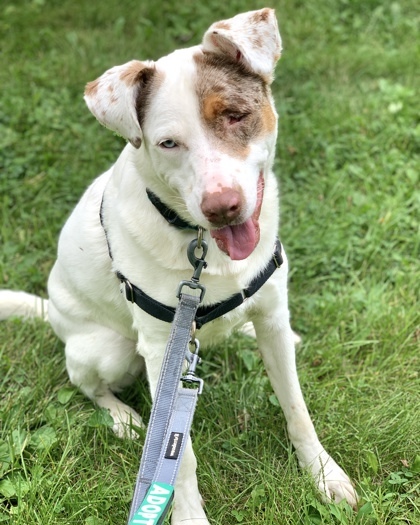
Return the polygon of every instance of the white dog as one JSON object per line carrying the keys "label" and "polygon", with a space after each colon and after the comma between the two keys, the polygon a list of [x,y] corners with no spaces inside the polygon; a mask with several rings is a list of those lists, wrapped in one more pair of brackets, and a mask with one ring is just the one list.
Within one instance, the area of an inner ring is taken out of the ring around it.
{"label": "white dog", "polygon": [[[215,305],[246,289],[272,260],[278,229],[278,189],[272,169],[277,133],[277,117],[270,91],[273,71],[281,52],[281,42],[273,9],[262,9],[213,24],[205,34],[201,45],[177,51],[156,61],[134,61],[114,67],[86,86],[85,99],[90,110],[102,124],[126,138],[129,142],[112,168],[92,183],[66,223],[59,239],[58,257],[49,278],[49,302],[21,292],[3,292],[0,298],[0,318],[12,315],[44,315],[65,344],[66,360],[70,380],[98,405],[109,410],[115,422],[114,431],[123,436],[130,424],[141,425],[139,415],[113,395],[127,385],[145,364],[153,396],[171,324],[154,317],[131,302],[120,292],[134,287],[151,300],[172,308],[177,304],[176,294],[179,281],[191,278],[192,269],[186,255],[189,242],[196,237],[195,225],[202,227],[208,247],[207,266],[200,277],[207,290],[203,305]],[[301,466],[310,470],[324,496],[337,501],[344,499],[354,506],[357,498],[350,479],[323,448],[314,429],[300,389],[295,364],[294,335],[290,327],[287,299],[287,260],[283,252],[283,263],[254,295],[233,310],[203,326],[197,334],[202,344],[215,344],[246,323],[252,322],[267,372],[287,420],[288,431]],[[197,485],[195,456],[189,443],[176,485],[172,524],[191,523],[208,524]]]}

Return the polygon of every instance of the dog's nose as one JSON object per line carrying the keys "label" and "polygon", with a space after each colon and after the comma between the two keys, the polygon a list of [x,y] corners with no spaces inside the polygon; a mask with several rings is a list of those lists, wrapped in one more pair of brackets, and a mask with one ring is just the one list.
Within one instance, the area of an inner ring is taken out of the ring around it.
{"label": "dog's nose", "polygon": [[216,226],[223,226],[231,223],[235,221],[241,213],[242,205],[242,199],[240,191],[230,188],[222,188],[221,192],[205,192],[201,204],[201,209],[207,220]]}

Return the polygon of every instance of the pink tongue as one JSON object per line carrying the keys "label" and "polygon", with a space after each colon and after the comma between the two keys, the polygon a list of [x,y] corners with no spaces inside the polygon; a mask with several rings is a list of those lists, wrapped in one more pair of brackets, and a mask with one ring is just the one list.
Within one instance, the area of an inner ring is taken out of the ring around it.
{"label": "pink tongue", "polygon": [[211,235],[215,240],[219,248],[229,256],[233,260],[242,260],[247,258],[254,250],[259,241],[259,227],[258,223],[252,217],[245,222],[239,225],[226,226],[220,229],[210,231]]}

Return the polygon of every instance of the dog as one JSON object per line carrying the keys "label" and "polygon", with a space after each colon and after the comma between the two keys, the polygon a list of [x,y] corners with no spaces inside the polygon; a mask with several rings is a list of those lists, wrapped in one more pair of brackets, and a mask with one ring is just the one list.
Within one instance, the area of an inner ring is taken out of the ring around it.
{"label": "dog", "polygon": [[[65,344],[66,364],[70,380],[98,405],[108,409],[115,423],[113,429],[121,437],[142,424],[140,416],[114,395],[130,383],[145,366],[152,396],[154,396],[170,326],[127,299],[126,287],[134,286],[154,302],[175,308],[178,283],[191,277],[191,267],[186,254],[189,243],[196,237],[195,226],[201,227],[208,246],[207,265],[200,278],[206,289],[203,306],[218,304],[247,288],[267,267],[272,258],[279,224],[278,187],[272,170],[277,134],[277,116],[270,90],[274,69],[281,54],[281,41],[274,10],[267,8],[215,23],[206,31],[201,45],[178,50],[154,62],[135,60],[112,68],[85,87],[86,104],[100,123],[125,138],[128,142],[114,165],[91,184],[67,221],[60,235],[57,259],[48,280],[49,301],[21,292],[4,291],[0,297],[0,315],[4,318],[14,314],[44,316]],[[321,446],[301,393],[295,363],[294,334],[290,326],[287,298],[287,257],[281,249],[282,264],[255,294],[231,311],[199,328],[200,343],[213,345],[242,327],[254,330],[266,370],[287,421],[288,432],[301,466],[310,471],[324,498],[356,505],[357,495],[348,476]],[[197,482],[195,457],[189,440],[177,480],[171,524],[185,523],[208,524]]]}

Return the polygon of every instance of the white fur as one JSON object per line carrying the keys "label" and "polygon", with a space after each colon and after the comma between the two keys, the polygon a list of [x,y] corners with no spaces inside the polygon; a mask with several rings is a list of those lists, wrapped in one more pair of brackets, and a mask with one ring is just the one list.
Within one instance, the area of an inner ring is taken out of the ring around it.
{"label": "white fur", "polygon": [[[132,282],[159,301],[175,307],[177,301],[175,294],[179,281],[191,278],[192,270],[186,256],[187,246],[195,234],[168,225],[148,200],[145,189],[149,187],[181,214],[192,222],[211,228],[200,208],[203,192],[211,190],[219,184],[240,187],[244,196],[243,219],[247,219],[255,209],[257,181],[260,171],[264,171],[265,191],[260,218],[261,236],[258,245],[246,260],[233,261],[219,249],[206,231],[205,238],[208,243],[208,268],[202,273],[202,283],[207,287],[206,304],[216,303],[241,290],[261,271],[271,256],[278,228],[278,196],[276,179],[272,171],[276,131],[251,144],[247,159],[238,159],[216,150],[209,134],[204,130],[194,89],[194,54],[202,52],[201,46],[172,53],[155,63],[156,70],[164,73],[164,80],[153,95],[141,133],[142,147],[127,145],[112,168],[92,183],[63,228],[59,242],[58,257],[49,279],[49,319],[58,336],[65,342],[67,368],[71,381],[99,405],[109,409],[115,422],[114,430],[121,436],[130,431],[130,424],[141,425],[140,417],[112,394],[131,382],[145,363],[152,396],[155,391],[170,325],[153,318],[125,299],[113,270],[119,270]],[[289,434],[301,466],[311,471],[317,484],[326,497],[356,504],[356,494],[348,477],[323,448],[318,439],[301,393],[295,365],[294,335],[290,327],[287,299],[287,257],[285,261],[259,292],[234,311],[203,327],[197,335],[203,345],[216,343],[246,323],[252,322],[266,369],[287,421]],[[280,41],[274,16],[271,10],[268,21],[261,22],[260,35],[267,44],[264,58],[258,71],[260,49],[254,51],[246,33],[258,34],[259,26],[249,28],[254,13],[243,14],[232,22],[232,32],[224,28],[224,36],[250,57],[250,66],[265,76],[272,71],[278,57]],[[177,482],[172,524],[208,524],[202,505],[195,472],[196,461],[189,443]],[[124,86],[119,89],[118,111],[105,122],[107,126],[125,132],[127,139],[133,140],[141,132],[133,118],[133,93]],[[0,295],[0,312],[6,315],[27,313],[28,295],[6,295]],[[108,83],[100,81],[97,91],[87,96],[88,105],[97,117],[109,94]],[[99,220],[99,211],[102,199],[105,224],[113,256],[110,260],[104,232]],[[158,143],[168,139],[176,140],[181,146],[173,150],[163,150]],[[105,75],[116,84],[124,66]],[[37,306],[31,312],[42,314],[42,309]],[[121,118],[127,123],[126,128],[120,126]],[[252,333],[252,324],[245,329]]]}
{"label": "white fur", "polygon": [[48,319],[48,301],[37,296],[24,292],[17,292],[6,290],[0,290],[0,320],[4,320],[13,317],[32,318],[36,317],[44,319],[46,322]]}

